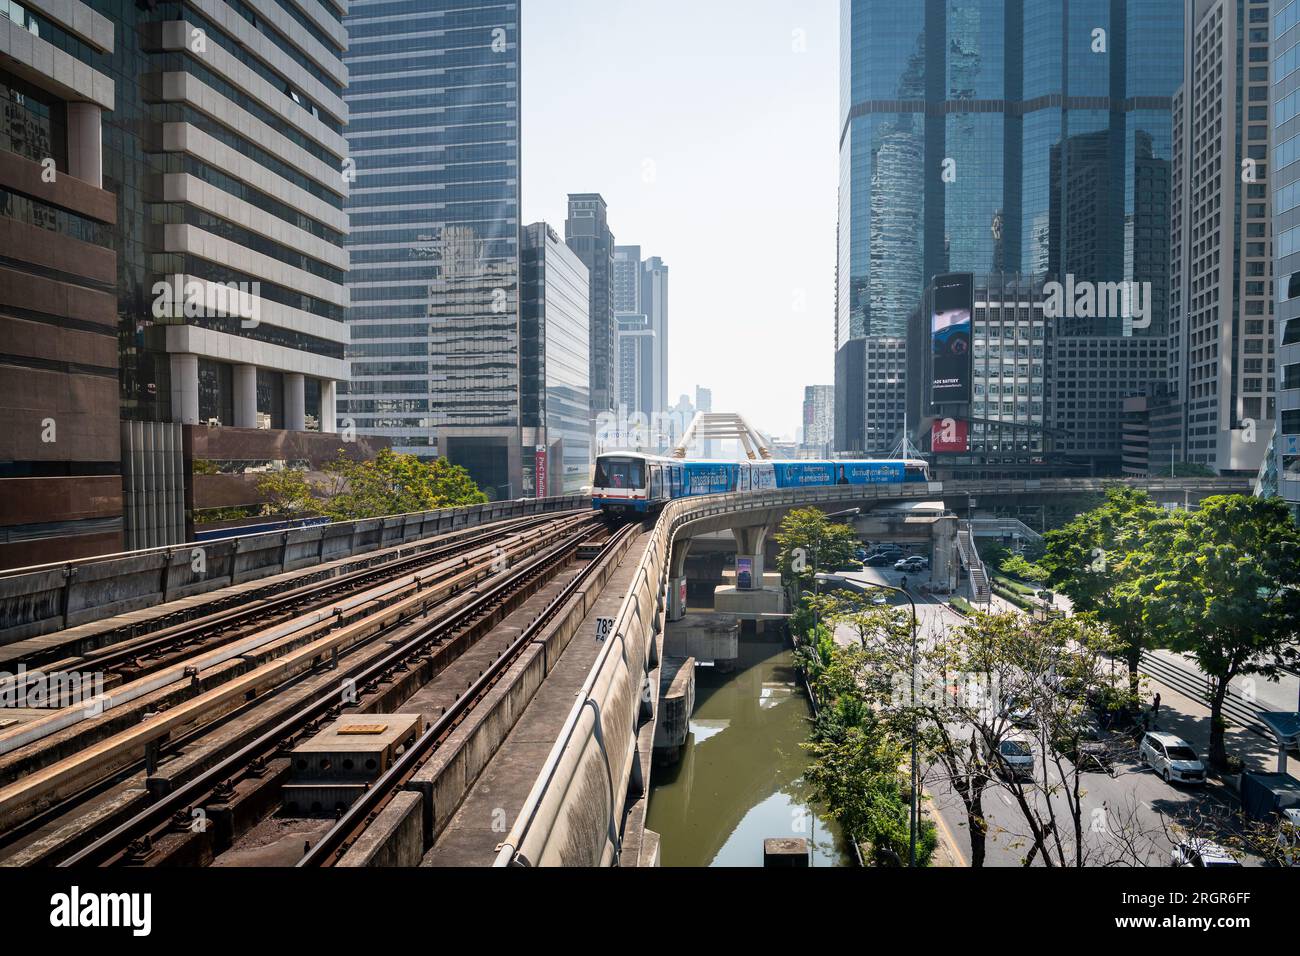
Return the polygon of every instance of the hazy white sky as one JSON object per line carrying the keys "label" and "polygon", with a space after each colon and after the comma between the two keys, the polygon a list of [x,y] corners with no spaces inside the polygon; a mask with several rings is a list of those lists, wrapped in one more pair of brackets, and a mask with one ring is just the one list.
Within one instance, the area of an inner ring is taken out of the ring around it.
{"label": "hazy white sky", "polygon": [[522,0],[523,222],[546,220],[562,233],[568,192],[601,192],[610,206],[610,224],[618,244],[640,244],[643,256],[660,255],[669,267],[670,392],[673,401],[699,384],[713,387],[715,410],[740,411],[763,430],[791,437],[800,422],[803,386],[832,383],[835,240],[838,172],[838,1],[822,0]]}

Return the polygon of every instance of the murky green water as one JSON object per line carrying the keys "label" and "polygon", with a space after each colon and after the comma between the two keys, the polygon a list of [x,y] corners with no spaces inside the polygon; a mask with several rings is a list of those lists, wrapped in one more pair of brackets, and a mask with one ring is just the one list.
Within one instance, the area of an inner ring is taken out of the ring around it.
{"label": "murky green water", "polygon": [[812,853],[811,866],[850,866],[850,852],[837,824],[811,803],[801,774],[809,761],[799,744],[807,739],[810,708],[784,641],[775,636],[742,636],[739,668],[728,675],[707,668],[697,668],[697,695],[690,736],[681,761],[674,767],[655,767],[647,826],[661,835],[661,863],[665,866],[761,866],[763,839],[790,836],[808,838]]}

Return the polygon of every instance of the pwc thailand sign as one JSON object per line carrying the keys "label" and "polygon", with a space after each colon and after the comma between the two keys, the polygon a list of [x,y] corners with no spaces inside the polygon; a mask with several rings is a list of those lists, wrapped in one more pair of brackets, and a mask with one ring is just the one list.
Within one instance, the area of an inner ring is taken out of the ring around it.
{"label": "pwc thailand sign", "polygon": [[931,441],[931,451],[935,453],[965,453],[969,451],[969,423],[964,420],[949,418],[941,418],[935,420],[932,426]]}

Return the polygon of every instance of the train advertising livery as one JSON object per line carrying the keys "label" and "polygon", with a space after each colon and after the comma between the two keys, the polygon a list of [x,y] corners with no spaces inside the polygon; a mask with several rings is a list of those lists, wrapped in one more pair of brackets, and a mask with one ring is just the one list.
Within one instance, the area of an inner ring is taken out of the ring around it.
{"label": "train advertising livery", "polygon": [[904,462],[900,461],[847,462],[779,462],[774,464],[778,486],[782,488],[847,484],[853,485],[902,482],[904,478]]}
{"label": "train advertising livery", "polygon": [[703,461],[705,462],[690,462],[685,464],[686,494],[690,496],[725,493],[734,490],[737,469],[737,465],[733,463]]}
{"label": "train advertising livery", "polygon": [[931,404],[937,406],[947,403],[963,403],[971,401],[971,351],[973,296],[973,274],[938,275],[934,281],[932,328],[933,374],[931,394]]}

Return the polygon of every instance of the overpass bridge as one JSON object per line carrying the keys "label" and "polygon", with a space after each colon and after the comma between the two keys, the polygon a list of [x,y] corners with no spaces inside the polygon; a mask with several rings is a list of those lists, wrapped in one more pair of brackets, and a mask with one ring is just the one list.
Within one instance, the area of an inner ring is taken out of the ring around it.
{"label": "overpass bridge", "polygon": [[[736,537],[738,555],[750,557],[755,570],[762,568],[762,541],[790,510],[814,505],[832,513],[857,507],[867,511],[886,505],[967,496],[982,498],[1102,493],[1115,484],[1147,489],[1162,504],[1193,505],[1214,494],[1249,493],[1249,481],[1215,478],[1126,479],[1066,478],[807,488],[679,499],[666,505],[648,537],[629,587],[615,615],[610,636],[599,653],[520,812],[499,848],[497,866],[578,866],[653,865],[657,858],[654,841],[646,836],[643,825],[650,775],[650,734],[644,731],[657,709],[664,632],[681,589],[690,539],[700,535],[730,530]],[[751,577],[761,588],[761,574]]]}

